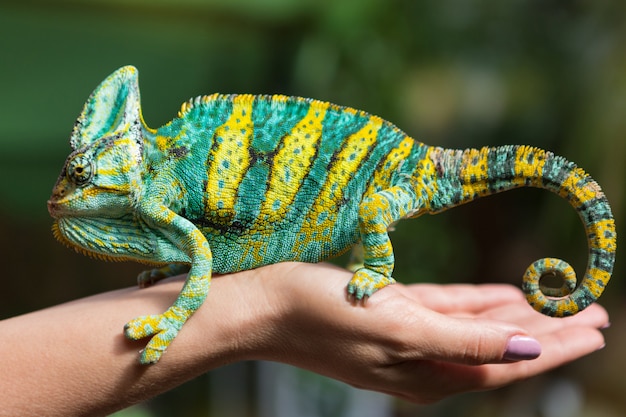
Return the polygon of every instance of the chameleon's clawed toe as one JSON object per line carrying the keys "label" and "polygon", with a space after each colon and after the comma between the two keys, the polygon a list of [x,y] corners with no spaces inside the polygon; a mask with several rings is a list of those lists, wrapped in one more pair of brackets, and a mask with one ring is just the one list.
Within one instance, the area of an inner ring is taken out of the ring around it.
{"label": "chameleon's clawed toe", "polygon": [[367,268],[360,268],[354,275],[347,286],[348,294],[356,300],[362,300],[364,305],[366,303],[367,299],[380,289],[390,284],[395,283],[395,280],[382,274]]}
{"label": "chameleon's clawed toe", "polygon": [[143,364],[150,364],[158,362],[164,352],[177,335],[182,325],[180,321],[174,319],[166,313],[159,315],[154,315],[138,317],[125,325],[124,330],[125,335],[128,339],[137,340],[152,336],[152,337],[141,354],[140,361]]}
{"label": "chameleon's clawed toe", "polygon": [[158,362],[168,346],[164,346],[159,348],[152,347],[149,343],[140,353],[140,363],[144,365],[154,364]]}
{"label": "chameleon's clawed toe", "polygon": [[142,316],[132,320],[124,325],[124,333],[127,338],[133,340],[139,340],[154,335],[160,331],[158,328],[160,320],[160,315],[153,315],[151,316]]}

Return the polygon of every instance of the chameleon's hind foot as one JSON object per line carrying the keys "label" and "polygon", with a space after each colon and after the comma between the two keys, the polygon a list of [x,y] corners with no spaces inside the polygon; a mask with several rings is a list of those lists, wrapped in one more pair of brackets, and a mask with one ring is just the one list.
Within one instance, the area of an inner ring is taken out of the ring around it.
{"label": "chameleon's hind foot", "polygon": [[124,326],[124,333],[127,338],[133,340],[138,340],[152,336],[145,348],[141,353],[140,360],[141,364],[153,364],[158,362],[164,352],[177,335],[180,329],[185,322],[187,315],[181,310],[174,308],[170,308],[165,313],[158,315],[141,316],[131,321]]}
{"label": "chameleon's hind foot", "polygon": [[378,290],[388,285],[395,283],[395,281],[392,277],[388,277],[382,274],[367,268],[360,268],[353,276],[348,285],[348,294],[359,300],[363,299],[365,297],[369,297]]}
{"label": "chameleon's hind foot", "polygon": [[190,265],[180,264],[168,264],[166,266],[143,271],[138,275],[137,281],[140,288],[145,288],[150,286],[154,284],[163,279],[173,276],[188,272],[190,268]]}

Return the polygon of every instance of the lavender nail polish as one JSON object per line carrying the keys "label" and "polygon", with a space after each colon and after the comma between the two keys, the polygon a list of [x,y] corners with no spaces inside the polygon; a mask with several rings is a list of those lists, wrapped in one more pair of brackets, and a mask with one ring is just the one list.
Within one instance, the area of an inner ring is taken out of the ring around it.
{"label": "lavender nail polish", "polygon": [[529,360],[537,358],[541,353],[541,346],[537,340],[527,336],[516,335],[510,338],[507,344],[503,359],[509,361],[514,361]]}

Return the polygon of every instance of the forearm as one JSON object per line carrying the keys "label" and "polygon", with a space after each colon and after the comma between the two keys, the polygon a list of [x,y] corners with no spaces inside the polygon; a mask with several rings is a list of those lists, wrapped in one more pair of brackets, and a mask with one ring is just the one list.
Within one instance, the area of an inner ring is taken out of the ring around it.
{"label": "forearm", "polygon": [[[0,379],[0,415],[14,416],[47,415],[104,415],[138,401],[152,397],[222,364],[244,359],[249,352],[246,348],[255,337],[250,321],[261,320],[268,309],[250,309],[249,304],[259,301],[259,293],[254,294],[255,277],[250,272],[232,276],[214,279],[210,296],[202,307],[187,323],[159,364],[152,366],[141,366],[138,361],[138,354],[146,341],[132,342],[124,338],[122,330],[125,323],[136,316],[162,312],[173,302],[182,285],[182,279],[173,280],[142,290],[132,288],[101,294],[10,319],[0,321],[0,361],[3,375]],[[240,340],[240,334],[248,334],[247,341]],[[241,308],[233,307],[232,303],[241,303]],[[243,289],[244,280],[248,290]]]}

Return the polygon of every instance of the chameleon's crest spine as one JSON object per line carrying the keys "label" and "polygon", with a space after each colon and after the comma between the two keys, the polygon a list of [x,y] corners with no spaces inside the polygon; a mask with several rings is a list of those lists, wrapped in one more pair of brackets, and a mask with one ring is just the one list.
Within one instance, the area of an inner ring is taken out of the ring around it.
{"label": "chameleon's crest spine", "polygon": [[[303,104],[312,109],[318,109],[324,111],[330,111],[343,114],[369,118],[379,119],[378,117],[371,115],[364,111],[355,109],[350,107],[342,106],[315,99],[281,95],[263,95],[241,94],[223,94],[215,93],[210,95],[200,96],[190,99],[182,104],[177,116],[182,119],[190,113],[193,109],[203,105],[208,105],[213,101],[237,101],[241,104],[247,101],[252,105],[259,102],[269,103],[274,107],[280,107],[280,109],[288,112],[290,108],[297,109],[299,105]],[[390,123],[380,119],[380,121],[397,130],[397,128]]]}

